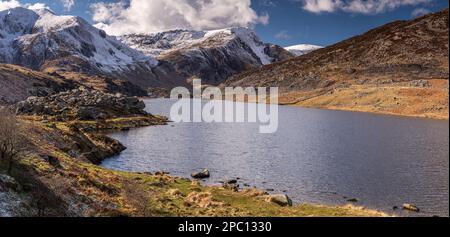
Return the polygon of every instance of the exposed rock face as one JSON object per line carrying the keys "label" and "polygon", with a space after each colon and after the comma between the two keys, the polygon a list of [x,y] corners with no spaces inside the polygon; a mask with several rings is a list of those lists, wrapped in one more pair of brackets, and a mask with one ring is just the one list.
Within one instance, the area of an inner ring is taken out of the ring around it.
{"label": "exposed rock face", "polygon": [[226,29],[213,31],[199,31],[177,30],[145,35],[128,35],[120,37],[123,43],[146,54],[146,55],[156,57],[160,62],[164,62],[173,67],[175,71],[185,79],[195,76],[202,78],[204,84],[217,85],[221,83],[233,75],[240,72],[254,68],[258,68],[264,65],[288,59],[294,56],[280,46],[265,43],[261,41],[254,31],[244,28],[230,28]]}
{"label": "exposed rock face", "polygon": [[82,87],[80,88],[46,97],[31,97],[24,101],[17,103],[15,106],[17,114],[34,115],[41,115],[55,116],[61,120],[79,119],[80,120],[92,120],[113,118],[118,116],[137,115],[144,115],[148,114],[144,110],[145,104],[136,97],[127,97],[120,94],[114,95],[86,89]]}

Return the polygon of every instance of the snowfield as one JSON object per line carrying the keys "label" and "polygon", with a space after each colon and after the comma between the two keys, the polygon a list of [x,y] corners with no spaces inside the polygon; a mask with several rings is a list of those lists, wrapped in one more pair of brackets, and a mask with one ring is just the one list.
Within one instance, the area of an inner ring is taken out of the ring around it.
{"label": "snowfield", "polygon": [[285,48],[285,49],[297,56],[299,56],[304,55],[319,49],[324,48],[321,46],[305,44],[299,44],[301,45],[297,45],[286,47]]}

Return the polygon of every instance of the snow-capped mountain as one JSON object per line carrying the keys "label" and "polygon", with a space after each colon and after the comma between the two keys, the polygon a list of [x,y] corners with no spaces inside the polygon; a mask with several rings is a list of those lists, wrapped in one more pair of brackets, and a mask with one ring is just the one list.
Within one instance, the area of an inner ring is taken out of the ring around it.
{"label": "snow-capped mountain", "polygon": [[319,49],[324,48],[321,46],[305,44],[299,44],[301,45],[297,45],[286,47],[284,48],[296,56],[301,56],[312,52]]}
{"label": "snow-capped mountain", "polygon": [[171,31],[161,32],[149,34],[135,34],[120,36],[117,38],[129,46],[140,51],[149,56],[157,57],[166,52],[173,50],[179,49],[185,47],[189,47],[196,42],[201,42],[204,38],[207,32],[200,31],[178,30]]}
{"label": "snow-capped mountain", "polygon": [[0,62],[20,65],[37,70],[41,70],[47,67],[64,67],[70,64],[71,70],[109,73],[118,71],[129,70],[129,67],[136,64],[145,65],[152,67],[157,64],[157,60],[130,48],[119,41],[114,37],[109,36],[103,31],[92,26],[82,18],[73,16],[59,16],[50,11],[45,9],[37,10],[31,10],[24,8],[14,8],[0,12]]}
{"label": "snow-capped mountain", "polygon": [[149,56],[155,57],[160,61],[168,62],[181,74],[185,77],[198,76],[206,83],[211,84],[219,84],[234,74],[253,68],[279,61],[285,60],[294,56],[279,46],[274,45],[262,42],[255,32],[246,28],[237,27],[211,31],[200,31],[178,30],[149,34],[140,34],[126,35],[118,38],[124,43],[135,49],[140,51]]}
{"label": "snow-capped mountain", "polygon": [[104,31],[96,28],[80,17],[72,16],[60,16],[46,9],[34,10],[19,7],[0,12],[0,63],[13,64],[32,69],[51,73],[56,72],[70,80],[83,81],[87,84],[118,92],[125,81],[146,90],[150,87],[172,88],[179,86],[188,86],[191,77],[195,76],[201,78],[205,84],[218,85],[237,73],[271,63],[288,59],[294,56],[280,46],[265,43],[261,41],[254,31],[246,28],[233,28],[211,31],[197,31],[179,30],[143,35],[128,35],[117,38],[109,35]]}

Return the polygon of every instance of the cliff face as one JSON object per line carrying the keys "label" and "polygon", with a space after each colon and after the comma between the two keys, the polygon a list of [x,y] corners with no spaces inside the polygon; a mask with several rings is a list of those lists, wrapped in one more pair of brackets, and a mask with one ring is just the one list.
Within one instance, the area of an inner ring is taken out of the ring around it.
{"label": "cliff face", "polygon": [[[306,55],[239,74],[225,83],[230,86],[278,86],[283,94],[281,101],[285,103],[316,107],[388,113],[410,115],[438,117],[448,117],[448,79],[449,71],[448,67],[449,53],[449,10],[442,11],[409,21],[398,21],[379,27],[364,34],[344,41],[326,48],[317,50]],[[405,111],[406,106],[417,107],[409,111]]]}

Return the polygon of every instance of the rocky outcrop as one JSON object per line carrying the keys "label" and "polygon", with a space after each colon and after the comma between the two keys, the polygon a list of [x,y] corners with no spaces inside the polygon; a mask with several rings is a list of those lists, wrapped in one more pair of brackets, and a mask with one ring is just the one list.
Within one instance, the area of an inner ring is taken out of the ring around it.
{"label": "rocky outcrop", "polygon": [[148,115],[144,110],[145,106],[144,102],[135,97],[127,97],[120,94],[114,95],[86,89],[83,87],[80,88],[46,97],[30,97],[26,100],[18,103],[14,106],[17,114],[24,115],[54,116],[61,121],[76,119],[83,120],[100,120],[118,117],[119,116],[142,115]]}

